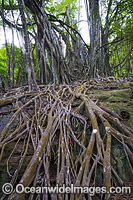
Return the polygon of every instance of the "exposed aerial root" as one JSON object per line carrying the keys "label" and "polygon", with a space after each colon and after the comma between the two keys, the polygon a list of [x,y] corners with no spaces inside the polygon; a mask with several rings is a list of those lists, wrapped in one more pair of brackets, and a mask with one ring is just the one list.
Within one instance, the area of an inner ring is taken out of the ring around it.
{"label": "exposed aerial root", "polygon": [[[41,86],[40,88],[41,92],[34,91],[28,92],[26,88],[19,88],[18,93],[14,90],[4,96],[0,101],[0,107],[11,104],[13,108],[8,111],[14,113],[0,134],[0,147],[1,151],[0,156],[0,161],[2,162],[5,149],[9,145],[14,141],[17,142],[7,160],[7,171],[10,181],[14,186],[19,183],[23,184],[25,186],[57,186],[55,185],[62,186],[62,185],[69,186],[73,183],[73,186],[82,186],[86,187],[95,186],[97,177],[98,175],[97,170],[102,168],[103,179],[102,186],[106,187],[108,192],[110,188],[113,184],[113,180],[112,177],[115,177],[118,183],[122,186],[123,182],[120,176],[114,168],[111,160],[113,155],[112,154],[111,141],[115,139],[119,143],[121,144],[131,171],[133,174],[132,162],[133,154],[131,150],[133,146],[133,131],[122,123],[119,118],[115,117],[101,108],[87,96],[86,92],[90,88],[85,84],[83,83],[76,86],[64,85],[55,85]],[[21,199],[53,199],[92,199],[89,195],[86,197],[81,194],[49,194],[18,194],[14,191],[12,194],[8,196],[8,199],[20,200]],[[20,142],[23,144],[19,157],[18,165],[15,168],[14,173],[11,174],[8,166],[13,155]],[[21,176],[23,169],[23,164],[25,161],[30,144],[32,144],[32,156],[28,165]],[[107,193],[104,199],[109,199],[109,194]],[[0,199],[6,199],[7,195],[3,195]]]}

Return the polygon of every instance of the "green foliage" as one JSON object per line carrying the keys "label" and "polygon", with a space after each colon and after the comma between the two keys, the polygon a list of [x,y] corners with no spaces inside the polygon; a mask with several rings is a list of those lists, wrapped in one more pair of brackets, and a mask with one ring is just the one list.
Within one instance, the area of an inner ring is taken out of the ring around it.
{"label": "green foliage", "polygon": [[[0,50],[0,71],[2,75],[4,82],[6,78],[7,64],[7,60],[6,49],[4,45]],[[14,75],[14,79],[18,78],[17,77],[18,71],[21,66],[22,66],[21,51],[16,45],[15,48],[15,62]],[[11,44],[8,44],[10,58],[12,58],[12,51]]]}
{"label": "green foliage", "polygon": [[[17,10],[18,8],[17,0],[10,0],[11,6],[13,10]],[[10,7],[9,0],[4,0],[4,9],[8,11],[10,11]],[[2,0],[0,0],[0,8],[2,8]]]}
{"label": "green foliage", "polygon": [[6,48],[4,47],[3,46],[0,50],[0,71],[4,79],[5,79],[6,75],[6,71],[7,61],[6,52]]}
{"label": "green foliage", "polygon": [[110,60],[110,64],[112,68],[112,71],[114,71],[116,76],[131,76],[131,71],[132,71],[131,67],[133,62],[132,53],[133,39],[132,41],[133,35],[133,19],[132,10],[133,0],[126,1],[124,0],[121,1],[117,0],[112,1],[111,8],[107,11],[108,7],[104,5],[108,5],[111,1],[103,0],[102,1],[107,14],[108,11],[108,18],[109,26],[108,24],[109,34],[109,43],[112,43],[112,45],[109,45],[109,50],[110,54],[109,56]]}
{"label": "green foliage", "polygon": [[47,12],[54,15],[55,16],[59,19],[62,19],[63,21],[66,9],[67,6],[69,8],[69,12],[71,20],[73,20],[71,19],[75,20],[78,13],[78,8],[76,4],[77,2],[77,0],[62,0],[56,1],[50,0],[46,5],[45,7]]}

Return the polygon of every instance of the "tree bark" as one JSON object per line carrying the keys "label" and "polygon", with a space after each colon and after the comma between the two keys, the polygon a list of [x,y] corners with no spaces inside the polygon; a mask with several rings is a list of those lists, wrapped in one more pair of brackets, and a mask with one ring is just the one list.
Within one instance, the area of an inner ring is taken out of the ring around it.
{"label": "tree bark", "polygon": [[90,27],[90,64],[91,66],[90,71],[90,75],[91,77],[95,77],[99,75],[101,75],[101,68],[100,63],[101,53],[100,51],[96,51],[99,49],[100,45],[100,32],[101,26],[100,22],[99,7],[99,0],[89,0],[89,9],[90,17],[89,15],[90,21],[89,19]]}
{"label": "tree bark", "polygon": [[5,44],[7,57],[7,66],[6,81],[6,88],[8,89],[10,86],[10,58],[8,45],[6,37],[5,22],[4,18],[5,20],[4,13],[4,0],[2,0],[2,18],[3,28],[5,40]]}
{"label": "tree bark", "polygon": [[24,34],[25,50],[26,60],[26,66],[28,74],[28,83],[29,91],[30,91],[32,87],[31,86],[32,82],[31,81],[31,70],[30,55],[30,50],[31,52],[30,45],[29,37],[28,33],[27,24],[23,8],[23,4],[22,0],[18,0],[18,4],[21,17],[22,25],[23,32]]}

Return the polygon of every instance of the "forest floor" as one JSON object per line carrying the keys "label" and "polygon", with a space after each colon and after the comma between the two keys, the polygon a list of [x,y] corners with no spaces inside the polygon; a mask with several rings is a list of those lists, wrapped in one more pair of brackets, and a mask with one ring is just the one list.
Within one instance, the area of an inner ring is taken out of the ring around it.
{"label": "forest floor", "polygon": [[[109,78],[93,79],[87,81],[75,82],[70,85],[39,85],[40,91],[36,90],[29,92],[27,86],[12,89],[1,95],[0,102],[0,147],[1,151],[0,158],[0,189],[5,182],[11,182],[13,185],[19,182],[30,185],[31,183],[35,184],[51,185],[56,182],[60,185],[64,183],[86,184],[86,177],[92,185],[103,185],[103,180],[107,187],[110,185],[111,177],[110,173],[116,174],[112,181],[115,186],[124,184],[133,188],[132,169],[132,159],[133,110],[133,81],[131,80],[108,77]],[[133,194],[119,194],[110,196],[112,200],[133,200]],[[106,173],[100,172],[107,166],[111,168]],[[102,198],[98,196],[91,199],[98,200]],[[30,176],[26,171],[32,168]],[[110,140],[110,129],[112,134],[112,143]],[[93,168],[87,171],[86,170],[89,165]],[[71,171],[68,175],[65,167]],[[98,170],[98,174],[94,175],[94,170]],[[40,146],[40,142],[42,141],[43,151]],[[7,199],[4,194],[1,199]],[[13,199],[14,196],[9,196],[9,199]],[[29,196],[22,199],[31,199]],[[80,173],[82,173],[82,179],[80,179]],[[39,176],[43,181],[39,182]],[[108,156],[108,155],[111,155],[111,161]],[[96,141],[95,138],[95,131],[96,133]],[[117,163],[117,158],[120,161]],[[113,165],[112,172],[110,171]],[[33,175],[35,180],[33,182]],[[47,199],[48,197],[42,196]],[[46,184],[46,178],[48,181]]]}

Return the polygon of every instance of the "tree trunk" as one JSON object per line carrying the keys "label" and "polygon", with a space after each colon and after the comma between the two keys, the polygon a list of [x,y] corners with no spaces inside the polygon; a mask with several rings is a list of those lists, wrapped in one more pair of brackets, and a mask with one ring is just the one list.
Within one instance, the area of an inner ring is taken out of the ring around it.
{"label": "tree trunk", "polygon": [[112,0],[110,0],[108,4],[107,14],[106,17],[106,21],[104,29],[102,29],[102,27],[101,28],[102,30],[101,31],[102,44],[100,45],[104,46],[102,48],[102,54],[103,60],[102,58],[103,62],[102,61],[103,68],[103,75],[109,76],[110,74],[111,76],[111,70],[109,62],[109,50],[108,46],[109,32],[110,23],[109,20],[109,13],[111,8],[112,2]]}
{"label": "tree trunk", "polygon": [[14,31],[12,27],[12,66],[11,64],[12,72],[12,87],[14,87],[14,75],[15,61],[15,53],[14,40]]}
{"label": "tree trunk", "polygon": [[32,85],[31,80],[31,68],[30,57],[30,53],[31,49],[30,48],[30,44],[28,32],[26,20],[25,15],[23,9],[23,4],[22,0],[18,0],[18,3],[21,17],[22,25],[22,27],[24,35],[25,48],[26,62],[26,66],[28,73],[28,82],[29,92],[31,89],[31,83]]}
{"label": "tree trunk", "polygon": [[90,63],[91,67],[90,72],[90,76],[95,77],[98,75],[101,75],[100,62],[101,54],[98,50],[100,46],[100,29],[101,25],[100,23],[99,6],[99,0],[89,0],[89,4],[90,20]]}
{"label": "tree trunk", "polygon": [[3,28],[5,40],[6,51],[7,57],[7,66],[6,81],[6,88],[8,89],[10,86],[10,58],[8,45],[6,37],[5,22],[4,18],[5,20],[4,15],[4,0],[2,0],[2,18]]}

